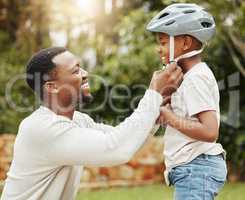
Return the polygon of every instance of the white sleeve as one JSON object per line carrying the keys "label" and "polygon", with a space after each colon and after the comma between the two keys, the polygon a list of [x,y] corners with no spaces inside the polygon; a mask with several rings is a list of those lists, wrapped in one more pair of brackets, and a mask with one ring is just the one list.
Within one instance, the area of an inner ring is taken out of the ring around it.
{"label": "white sleeve", "polygon": [[186,105],[188,114],[190,116],[192,116],[204,111],[212,110],[216,111],[215,100],[213,96],[212,95],[213,88],[212,87],[212,82],[209,80],[205,78],[198,75],[190,77],[189,77],[185,84],[184,95],[184,101]]}
{"label": "white sleeve", "polygon": [[74,165],[97,166],[110,166],[124,163],[130,160],[133,155],[137,151],[147,138],[160,112],[160,106],[162,102],[162,96],[154,90],[147,90],[144,96],[139,103],[138,108],[133,112],[131,116],[127,118],[121,123],[118,126],[114,127],[106,125],[101,125],[94,123],[94,127],[80,128],[70,121],[65,119],[58,121],[49,128],[55,136],[49,147],[49,160],[55,164],[62,165]]}
{"label": "white sleeve", "polygon": [[[115,127],[108,125],[107,125],[103,123],[96,123],[89,115],[82,113],[80,113],[82,116],[83,120],[80,121],[83,125],[83,121],[84,119],[86,122],[87,127],[92,128],[98,130],[102,130],[103,132],[107,132],[114,129]],[[150,131],[150,134],[154,135],[159,129],[160,128],[160,124],[154,124],[154,125]],[[77,122],[79,123],[79,119]]]}

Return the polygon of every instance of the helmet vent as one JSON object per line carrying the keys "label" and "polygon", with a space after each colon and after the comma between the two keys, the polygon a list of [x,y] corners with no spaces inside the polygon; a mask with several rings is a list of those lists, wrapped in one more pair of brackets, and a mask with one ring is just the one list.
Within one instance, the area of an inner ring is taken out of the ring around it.
{"label": "helmet vent", "polygon": [[196,12],[196,10],[187,10],[183,11],[184,14],[188,14]]}
{"label": "helmet vent", "polygon": [[204,28],[208,28],[212,26],[212,23],[206,22],[201,22],[201,24]]}
{"label": "helmet vent", "polygon": [[190,8],[190,6],[188,5],[181,5],[177,6],[177,8]]}
{"label": "helmet vent", "polygon": [[166,23],[164,24],[167,26],[168,26],[176,22],[175,20],[171,20]]}
{"label": "helmet vent", "polygon": [[169,15],[169,13],[164,13],[157,18],[159,19],[163,18]]}

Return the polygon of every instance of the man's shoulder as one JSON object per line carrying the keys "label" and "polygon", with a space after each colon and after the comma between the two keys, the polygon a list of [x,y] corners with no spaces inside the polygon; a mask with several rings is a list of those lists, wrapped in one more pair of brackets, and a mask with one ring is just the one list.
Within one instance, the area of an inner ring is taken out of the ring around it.
{"label": "man's shoulder", "polygon": [[30,136],[32,135],[34,136],[38,136],[42,135],[42,137],[45,137],[45,135],[50,135],[50,133],[48,132],[52,131],[52,127],[56,124],[65,124],[62,122],[66,122],[69,123],[70,121],[69,119],[65,119],[67,118],[55,114],[45,108],[40,107],[28,116],[22,120],[19,126],[19,130],[18,133],[27,134]]}
{"label": "man's shoulder", "polygon": [[19,129],[23,129],[24,127],[24,129],[29,127],[29,128],[33,127],[37,127],[37,129],[40,125],[41,124],[40,121],[42,121],[38,116],[37,114],[38,110],[38,109],[34,111],[30,114],[30,115],[24,118],[21,122],[19,126]]}
{"label": "man's shoulder", "polygon": [[78,124],[83,126],[84,127],[90,127],[93,122],[94,122],[93,120],[88,114],[80,112],[81,111],[76,111],[74,112],[73,121],[76,122]]}
{"label": "man's shoulder", "polygon": [[74,112],[74,117],[72,118],[90,118],[88,114],[81,112],[77,110]]}
{"label": "man's shoulder", "polygon": [[[28,116],[21,121],[18,128],[18,135],[17,133],[15,148],[19,149],[23,149],[25,145],[26,146],[40,146],[40,144],[43,144],[43,141],[47,132],[46,126],[47,128],[49,121],[50,123],[50,119],[47,118],[47,116],[41,115],[40,116],[39,109],[38,109],[34,111]],[[25,144],[24,146],[22,145]]]}
{"label": "man's shoulder", "polygon": [[20,126],[26,126],[30,127],[35,126],[36,128],[40,127],[40,129],[43,125],[44,124],[48,124],[46,123],[51,122],[51,119],[55,119],[55,116],[50,114],[51,113],[44,112],[41,107],[39,108],[34,111],[28,116],[21,121]]}

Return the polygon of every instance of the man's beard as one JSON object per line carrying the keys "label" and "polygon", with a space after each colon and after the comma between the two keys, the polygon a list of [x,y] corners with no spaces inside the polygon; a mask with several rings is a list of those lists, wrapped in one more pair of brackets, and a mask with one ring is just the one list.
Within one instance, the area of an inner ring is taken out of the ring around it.
{"label": "man's beard", "polygon": [[81,111],[84,107],[92,102],[94,98],[93,97],[90,93],[85,95],[83,94],[81,94],[78,103],[77,101],[77,106],[76,104],[77,109]]}
{"label": "man's beard", "polygon": [[80,103],[82,103],[84,105],[90,104],[93,100],[94,99],[92,95],[90,94],[83,95],[82,93],[82,99],[81,97]]}

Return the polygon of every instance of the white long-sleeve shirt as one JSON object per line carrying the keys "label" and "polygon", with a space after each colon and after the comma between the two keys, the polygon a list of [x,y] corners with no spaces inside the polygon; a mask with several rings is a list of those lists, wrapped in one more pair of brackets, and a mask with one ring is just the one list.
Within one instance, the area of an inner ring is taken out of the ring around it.
{"label": "white long-sleeve shirt", "polygon": [[147,90],[144,96],[139,103],[138,107],[132,114],[116,127],[96,123],[87,115],[76,111],[72,120],[54,113],[46,107],[42,106],[21,122],[14,146],[14,154],[12,163],[6,179],[2,195],[1,200],[70,200],[74,199],[80,182],[81,172],[81,166],[109,166],[121,164],[127,162],[142,145],[151,131],[160,112],[159,109],[162,102],[162,96],[154,90]]}

